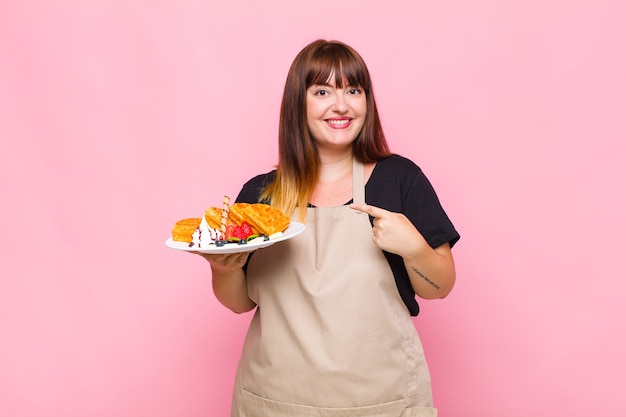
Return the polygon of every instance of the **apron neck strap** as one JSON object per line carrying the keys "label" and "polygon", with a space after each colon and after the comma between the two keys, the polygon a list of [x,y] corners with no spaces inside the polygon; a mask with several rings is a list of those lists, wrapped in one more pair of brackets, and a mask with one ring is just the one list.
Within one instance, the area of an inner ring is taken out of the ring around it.
{"label": "apron neck strap", "polygon": [[364,175],[364,165],[353,156],[352,183],[353,181],[353,202],[359,204],[365,203],[365,198]]}

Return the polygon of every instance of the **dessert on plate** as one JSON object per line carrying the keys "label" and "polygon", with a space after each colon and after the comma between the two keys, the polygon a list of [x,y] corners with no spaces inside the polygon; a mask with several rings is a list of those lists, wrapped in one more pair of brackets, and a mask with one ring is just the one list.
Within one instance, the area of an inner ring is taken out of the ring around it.
{"label": "dessert on plate", "polygon": [[177,221],[172,230],[172,241],[188,243],[190,248],[203,249],[222,246],[226,244],[247,244],[258,239],[262,241],[271,240],[280,237],[290,224],[290,218],[280,210],[267,204],[257,203],[236,203],[231,206],[229,197],[225,195],[222,208],[212,207],[205,210],[204,215],[200,218],[188,218]]}

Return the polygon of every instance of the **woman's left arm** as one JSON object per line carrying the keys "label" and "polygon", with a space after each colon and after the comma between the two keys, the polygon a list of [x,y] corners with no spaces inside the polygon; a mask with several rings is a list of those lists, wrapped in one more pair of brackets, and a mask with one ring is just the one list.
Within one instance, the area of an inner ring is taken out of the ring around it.
{"label": "woman's left arm", "polygon": [[420,297],[426,299],[444,298],[449,294],[454,285],[456,277],[454,262],[449,243],[432,248],[421,234],[404,214],[392,212],[381,208],[365,204],[352,204],[350,207],[358,211],[369,214],[374,217],[372,232],[373,236],[373,242],[381,249],[398,255],[402,257],[415,293]]}

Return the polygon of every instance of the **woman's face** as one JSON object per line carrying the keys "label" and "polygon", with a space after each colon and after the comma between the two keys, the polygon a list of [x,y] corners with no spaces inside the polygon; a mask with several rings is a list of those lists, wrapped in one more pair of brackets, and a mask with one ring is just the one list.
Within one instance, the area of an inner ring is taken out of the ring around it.
{"label": "woman's face", "polygon": [[313,85],[308,88],[306,98],[308,128],[319,149],[330,149],[343,150],[350,146],[360,132],[364,124],[367,110],[366,95],[360,87],[345,85],[342,89],[337,87],[333,76],[327,85]]}

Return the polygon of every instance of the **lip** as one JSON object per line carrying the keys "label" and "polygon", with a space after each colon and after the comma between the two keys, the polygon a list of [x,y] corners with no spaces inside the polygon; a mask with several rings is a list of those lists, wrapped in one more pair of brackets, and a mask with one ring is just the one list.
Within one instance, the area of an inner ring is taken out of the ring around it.
{"label": "lip", "polygon": [[327,124],[327,125],[334,129],[343,129],[348,128],[351,124],[352,118],[348,117],[342,117],[340,118],[329,118],[324,120]]}

